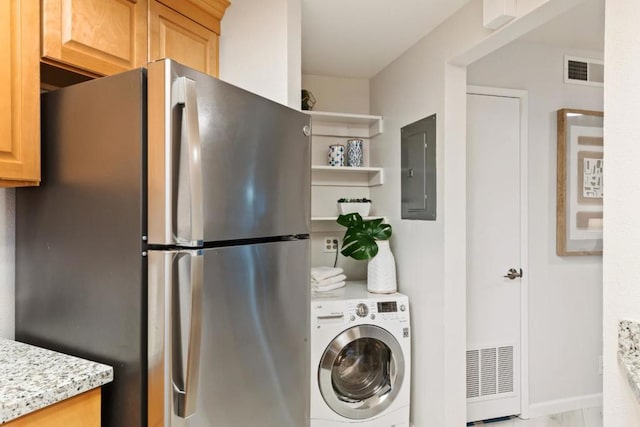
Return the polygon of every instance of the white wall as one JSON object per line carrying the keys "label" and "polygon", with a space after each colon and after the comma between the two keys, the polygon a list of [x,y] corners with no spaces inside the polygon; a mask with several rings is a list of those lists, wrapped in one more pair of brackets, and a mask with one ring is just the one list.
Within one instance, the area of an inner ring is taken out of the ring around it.
{"label": "white wall", "polygon": [[[372,141],[372,164],[385,166],[385,186],[372,189],[372,198],[382,205],[394,230],[391,243],[397,262],[399,291],[408,294],[412,308],[413,344],[412,389],[412,423],[416,426],[462,426],[465,422],[465,402],[464,395],[465,313],[464,265],[457,272],[463,282],[445,286],[445,277],[447,266],[446,251],[450,250],[464,253],[464,243],[456,240],[460,233],[445,234],[448,208],[461,201],[454,194],[464,195],[465,177],[462,169],[448,169],[445,158],[448,151],[464,150],[464,128],[461,135],[453,120],[447,123],[445,111],[451,109],[464,110],[464,94],[445,99],[446,86],[457,81],[461,88],[466,84],[465,70],[446,65],[451,53],[466,44],[483,38],[488,32],[480,27],[482,19],[481,1],[472,1],[441,26],[419,42],[372,79],[370,89],[371,113],[382,115],[385,121],[385,133]],[[437,113],[437,221],[409,221],[400,219],[400,128],[433,113]],[[464,225],[464,200],[459,210]],[[448,201],[446,188],[451,190],[452,197]],[[445,138],[450,138],[451,144],[445,148]],[[445,245],[454,245],[446,250]]]}
{"label": "white wall", "polygon": [[15,304],[14,300],[15,278],[15,191],[7,189],[0,189],[0,337],[13,339],[15,333],[14,322]]}
{"label": "white wall", "polygon": [[361,114],[369,114],[369,79],[346,78],[305,74],[302,77],[302,88],[312,92],[317,101],[312,110],[335,112]]}
{"label": "white wall", "polygon": [[604,348],[604,426],[609,427],[640,427],[640,403],[633,394],[616,360],[617,340],[617,322],[622,319],[640,321],[640,228],[638,224],[638,213],[640,209],[640,169],[637,164],[640,157],[640,122],[638,118],[638,101],[640,97],[640,85],[636,82],[640,76],[640,57],[638,53],[640,41],[637,25],[640,20],[640,2],[607,1],[605,15],[605,104],[604,130],[606,166],[604,180],[608,188],[605,195],[604,222],[603,292],[604,302],[603,318]]}
{"label": "white wall", "polygon": [[300,109],[301,73],[301,0],[234,0],[228,8],[222,21],[220,44],[220,79],[296,109]]}
{"label": "white wall", "polygon": [[[482,0],[472,0],[438,28],[421,40],[370,81],[371,113],[383,115],[385,119],[385,133],[373,140],[372,147],[372,164],[385,166],[385,185],[372,190],[372,196],[387,211],[394,229],[391,246],[396,255],[400,291],[408,294],[412,302],[413,344],[412,421],[415,426],[463,426],[466,420],[465,378],[466,230],[465,197],[466,139],[465,113],[466,109],[466,67],[470,62],[504,45],[576,4],[574,0],[527,1],[526,6],[530,13],[519,17],[500,30],[493,33],[482,27]],[[400,128],[433,113],[437,113],[437,165],[438,219],[434,221],[401,221],[400,216]]]}
{"label": "white wall", "polygon": [[603,88],[565,84],[563,80],[563,58],[565,54],[602,60],[603,52],[580,51],[535,43],[519,41],[512,43],[469,66],[467,75],[469,84],[528,90],[529,131],[528,168],[529,195],[528,199],[529,265],[529,312],[529,400],[538,413],[556,410],[548,405],[560,399],[588,400],[602,392],[602,379],[599,373],[599,357],[602,351],[602,258],[598,256],[584,257],[557,257],[556,252],[556,110],[563,108],[572,108],[603,111]]}

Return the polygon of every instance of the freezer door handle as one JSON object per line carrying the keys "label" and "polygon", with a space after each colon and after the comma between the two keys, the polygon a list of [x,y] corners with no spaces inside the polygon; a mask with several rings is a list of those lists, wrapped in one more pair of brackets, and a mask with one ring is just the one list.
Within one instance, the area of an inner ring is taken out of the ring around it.
{"label": "freezer door handle", "polygon": [[201,155],[201,145],[199,129],[196,82],[186,77],[180,77],[175,80],[173,87],[174,98],[179,106],[182,106],[182,117],[177,194],[174,194],[174,198],[177,202],[176,211],[176,229],[175,237],[177,245],[188,247],[197,247],[202,245],[204,239],[203,216],[203,185]]}
{"label": "freezer door handle", "polygon": [[180,417],[187,418],[195,413],[197,400],[201,344],[202,316],[202,300],[204,256],[203,251],[182,252],[178,259],[177,279],[172,287],[172,306],[171,325],[173,346],[172,377],[175,414]]}

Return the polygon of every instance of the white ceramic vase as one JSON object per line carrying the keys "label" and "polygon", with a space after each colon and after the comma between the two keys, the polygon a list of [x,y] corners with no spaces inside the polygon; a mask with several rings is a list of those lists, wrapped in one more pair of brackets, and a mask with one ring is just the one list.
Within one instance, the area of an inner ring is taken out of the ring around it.
{"label": "white ceramic vase", "polygon": [[370,293],[393,293],[397,291],[396,270],[395,260],[390,248],[388,240],[380,240],[376,242],[379,250],[376,256],[369,260],[367,274],[367,288]]}

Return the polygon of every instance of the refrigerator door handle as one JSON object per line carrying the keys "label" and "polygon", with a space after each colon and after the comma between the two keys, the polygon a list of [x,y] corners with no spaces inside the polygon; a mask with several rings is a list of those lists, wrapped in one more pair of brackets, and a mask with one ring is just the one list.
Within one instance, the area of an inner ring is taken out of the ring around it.
{"label": "refrigerator door handle", "polygon": [[177,193],[173,199],[177,201],[176,212],[176,230],[175,237],[177,246],[194,247],[202,246],[204,238],[203,215],[203,186],[201,154],[196,85],[195,81],[185,77],[178,77],[173,84],[173,90],[176,103],[182,107],[182,119]]}
{"label": "refrigerator door handle", "polygon": [[[190,264],[188,270],[188,279],[179,273],[177,286],[173,287],[171,326],[173,339],[172,376],[175,414],[183,419],[195,414],[197,400],[201,344],[202,316],[202,298],[204,267],[204,255],[202,251],[190,251],[181,254],[188,257]],[[189,305],[180,297],[188,295],[184,286],[189,286]],[[184,345],[183,334],[188,337],[188,343]],[[188,328],[183,324],[188,322]]]}

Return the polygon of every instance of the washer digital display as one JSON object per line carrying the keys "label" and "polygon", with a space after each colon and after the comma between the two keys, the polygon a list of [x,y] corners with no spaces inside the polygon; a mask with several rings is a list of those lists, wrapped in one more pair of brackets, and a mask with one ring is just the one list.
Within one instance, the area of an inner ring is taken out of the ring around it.
{"label": "washer digital display", "polygon": [[378,302],[377,305],[377,311],[380,313],[397,312],[397,302],[395,301],[392,301],[388,302]]}

